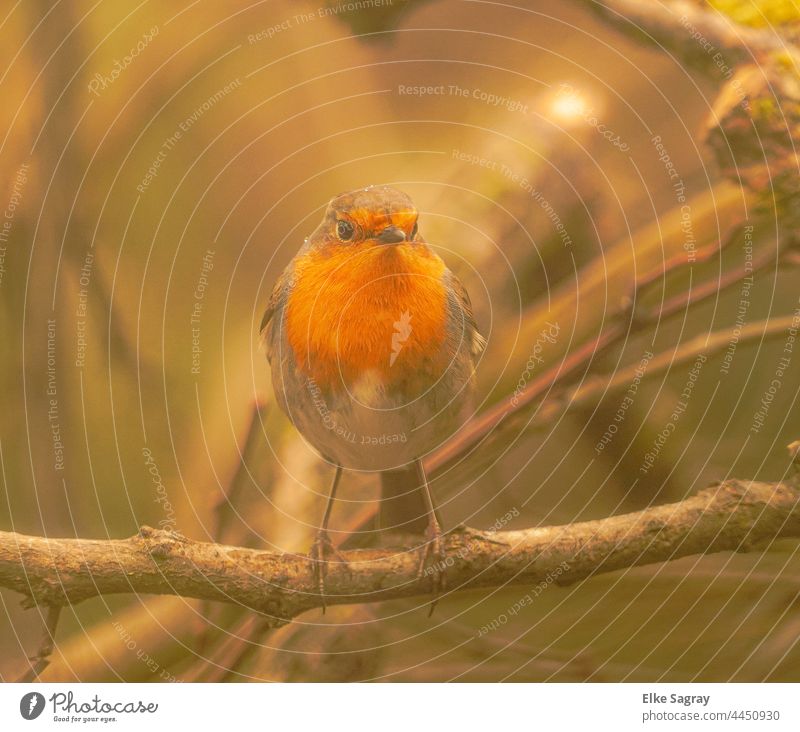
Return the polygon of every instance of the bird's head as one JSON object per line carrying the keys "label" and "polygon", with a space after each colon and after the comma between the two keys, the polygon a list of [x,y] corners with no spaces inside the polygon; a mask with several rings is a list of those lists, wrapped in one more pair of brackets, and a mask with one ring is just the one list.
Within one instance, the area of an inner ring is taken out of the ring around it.
{"label": "bird's head", "polygon": [[411,199],[403,192],[388,186],[372,186],[337,195],[330,201],[323,220],[311,238],[311,245],[334,250],[350,249],[362,252],[368,249],[392,249],[396,247],[421,241],[417,226],[418,213]]}

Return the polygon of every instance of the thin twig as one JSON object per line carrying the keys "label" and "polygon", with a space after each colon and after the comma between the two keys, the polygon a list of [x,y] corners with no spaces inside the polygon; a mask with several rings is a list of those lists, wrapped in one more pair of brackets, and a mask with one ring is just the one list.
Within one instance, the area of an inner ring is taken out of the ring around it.
{"label": "thin twig", "polygon": [[56,632],[61,612],[61,605],[47,605],[45,612],[42,636],[37,653],[29,658],[30,668],[18,679],[18,683],[25,683],[35,681],[50,662],[50,657],[54,649]]}
{"label": "thin twig", "polygon": [[208,682],[215,673],[227,671],[229,665],[236,657],[242,647],[248,643],[255,629],[261,625],[263,621],[259,616],[250,613],[239,617],[234,624],[229,624],[226,631],[225,636],[208,656],[201,656],[187,669],[181,675],[181,680],[188,683],[203,682]]}
{"label": "thin twig", "polygon": [[[250,420],[234,473],[226,490],[222,491],[212,510],[216,520],[212,535],[216,541],[222,541],[226,538],[226,534],[234,509],[240,498],[246,486],[250,484],[250,474],[248,466],[252,464],[258,452],[259,438],[262,433],[262,426],[268,403],[257,397],[253,402]],[[197,653],[202,656],[211,637],[213,627],[210,622],[205,631],[199,635],[197,646]],[[212,610],[207,601],[201,605],[200,612],[201,617],[207,618],[211,615]]]}
{"label": "thin twig", "polygon": [[244,488],[249,482],[249,473],[247,467],[256,453],[256,449],[259,443],[259,438],[262,433],[262,425],[267,407],[266,403],[260,399],[256,399],[253,404],[251,418],[240,455],[240,459],[237,463],[237,467],[227,489],[220,496],[213,509],[216,520],[213,536],[218,540],[222,540],[230,520],[232,507],[235,506]]}
{"label": "thin twig", "polygon": [[[657,354],[650,359],[646,369],[639,378],[644,381],[665,373],[672,369],[691,363],[701,354],[711,356],[724,351],[733,343],[737,347],[750,342],[768,341],[787,336],[789,330],[798,326],[798,320],[794,315],[751,323],[740,328],[733,327],[729,329],[696,336],[678,347]],[[629,387],[640,370],[640,365],[635,363],[612,374],[594,377],[579,386],[564,393],[560,397],[547,401],[528,424],[527,428],[535,429],[551,423],[556,413],[564,409],[591,404],[606,395]]]}
{"label": "thin twig", "polygon": [[[613,315],[609,324],[600,334],[569,353],[566,357],[526,385],[522,390],[506,397],[472,420],[450,440],[425,460],[425,468],[431,475],[462,458],[479,445],[500,426],[540,401],[545,394],[555,388],[568,386],[589,364],[623,341],[631,331],[639,331],[646,326],[673,316],[727,288],[748,276],[754,276],[781,259],[782,252],[788,251],[788,245],[780,253],[759,259],[751,272],[732,270],[718,279],[692,287],[667,301],[658,308],[640,313],[636,313],[636,303],[656,281],[695,263],[687,262],[686,255],[671,257],[657,273],[649,272],[636,279],[630,295],[622,300],[620,310]],[[708,246],[699,251],[697,262],[707,261],[732,245],[742,233],[742,227],[736,227],[722,243]]]}
{"label": "thin twig", "polygon": [[684,311],[690,307],[710,298],[716,296],[740,282],[746,277],[753,278],[772,268],[794,264],[788,248],[782,248],[777,255],[768,253],[755,260],[748,272],[742,272],[735,269],[730,269],[723,273],[716,279],[711,278],[693,287],[666,300],[659,308],[636,314],[636,324],[650,324]]}
{"label": "thin twig", "polygon": [[225,662],[209,667],[208,672],[204,681],[211,683],[218,683],[230,681],[239,670],[252,658],[255,653],[261,649],[260,641],[269,631],[273,629],[273,625],[269,619],[258,618],[249,626],[247,634],[243,638],[239,639],[228,648],[228,654],[225,658]]}
{"label": "thin twig", "polygon": [[535,413],[531,416],[518,412],[502,423],[502,427],[491,434],[481,444],[481,462],[472,467],[477,470],[493,459],[490,447],[499,444],[508,445],[508,440],[503,441],[508,431],[518,430],[516,437],[552,426],[560,413],[568,409],[588,406],[617,391],[629,388],[633,380],[638,377],[643,382],[695,361],[698,355],[712,356],[724,351],[734,344],[736,348],[747,343],[772,340],[788,336],[790,329],[796,329],[800,324],[796,316],[786,316],[705,334],[701,334],[674,348],[655,354],[649,361],[642,374],[639,362],[618,370],[611,374],[593,376],[573,388],[567,387],[552,394],[537,406]]}

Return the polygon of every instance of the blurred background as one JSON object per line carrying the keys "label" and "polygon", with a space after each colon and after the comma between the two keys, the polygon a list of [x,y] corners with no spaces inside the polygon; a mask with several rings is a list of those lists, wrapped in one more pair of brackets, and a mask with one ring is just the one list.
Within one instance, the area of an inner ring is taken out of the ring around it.
{"label": "blurred background", "polygon": [[[598,518],[678,500],[724,478],[780,480],[788,469],[785,445],[800,436],[797,402],[800,372],[787,330],[769,334],[767,320],[800,313],[798,273],[780,253],[794,246],[796,159],[784,156],[785,140],[749,122],[754,109],[791,138],[796,74],[790,67],[784,90],[763,63],[740,80],[741,57],[716,57],[687,28],[674,47],[613,27],[586,2],[286,1],[68,4],[38,0],[5,8],[2,21],[0,189],[1,482],[0,530],[61,537],[123,538],[143,524],[177,530],[192,538],[305,553],[324,505],[330,472],[275,407],[256,332],[273,283],[337,192],[383,182],[406,190],[421,210],[421,232],[465,283],[489,346],[478,370],[480,412],[621,321],[625,337],[583,364],[572,384],[589,385],[630,365],[654,366],[664,353],[667,367],[613,389],[550,411],[528,410],[487,449],[474,449],[436,475],[433,485],[447,526],[522,528]],[[104,596],[64,610],[47,679],[70,681],[356,681],[652,681],[800,681],[800,570],[797,541],[781,541],[749,554],[722,553],[606,574],[569,587],[550,586],[517,614],[508,612],[532,588],[512,587],[448,596],[428,620],[425,599],[313,611],[271,632],[252,611],[173,597]],[[19,595],[1,590],[0,675],[15,679],[39,641],[41,612],[22,609]],[[379,494],[376,475],[347,474],[333,515],[332,536],[337,544],[362,525]],[[799,25],[793,3],[712,3],[751,29],[792,37]],[[710,282],[711,296],[637,330],[626,297],[652,308]],[[702,360],[671,357],[693,341]],[[716,332],[732,332],[714,352],[703,345]],[[789,166],[770,176],[771,159]]]}

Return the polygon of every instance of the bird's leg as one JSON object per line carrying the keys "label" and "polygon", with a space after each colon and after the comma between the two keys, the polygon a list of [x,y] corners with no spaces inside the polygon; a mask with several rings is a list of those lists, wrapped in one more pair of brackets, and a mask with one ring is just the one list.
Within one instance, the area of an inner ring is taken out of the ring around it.
{"label": "bird's leg", "polygon": [[337,466],[331,487],[321,526],[318,530],[310,552],[313,576],[321,597],[323,614],[326,610],[325,579],[328,572],[329,556],[335,557],[337,561],[346,565],[346,561],[341,553],[336,550],[327,532],[327,528],[342,470],[341,466]]}
{"label": "bird's leg", "polygon": [[[418,580],[422,580],[427,575],[431,575],[432,589],[432,598],[429,611],[429,617],[433,613],[439,597],[446,588],[446,579],[445,575],[446,563],[446,554],[441,527],[433,501],[432,496],[422,462],[418,459],[414,462],[418,478],[425,500],[428,522],[425,535],[425,542],[420,549],[420,555],[418,571]],[[430,564],[429,560],[434,560]]]}

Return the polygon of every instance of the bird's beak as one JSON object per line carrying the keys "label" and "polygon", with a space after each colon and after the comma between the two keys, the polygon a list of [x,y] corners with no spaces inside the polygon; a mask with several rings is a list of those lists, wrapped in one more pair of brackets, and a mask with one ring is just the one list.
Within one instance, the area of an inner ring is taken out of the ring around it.
{"label": "bird's beak", "polygon": [[392,225],[383,229],[377,239],[380,243],[389,244],[399,243],[406,240],[406,233],[399,227]]}

